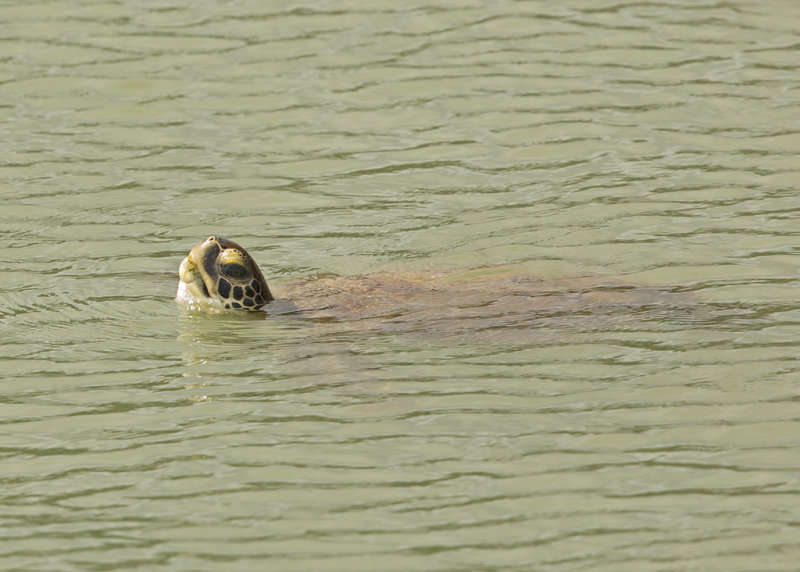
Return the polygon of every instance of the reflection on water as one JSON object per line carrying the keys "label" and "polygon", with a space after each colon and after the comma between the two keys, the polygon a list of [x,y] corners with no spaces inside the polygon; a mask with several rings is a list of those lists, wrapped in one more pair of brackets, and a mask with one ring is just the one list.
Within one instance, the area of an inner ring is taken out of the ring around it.
{"label": "reflection on water", "polygon": [[[794,570],[797,566],[797,337],[797,116],[796,10],[790,2],[715,4],[472,2],[427,6],[353,3],[286,5],[247,1],[196,6],[85,3],[5,4],[0,111],[5,120],[0,181],[0,226],[6,239],[0,282],[3,489],[0,558],[8,570],[281,570]],[[298,304],[299,311],[254,316],[183,313],[173,303],[178,263],[197,240],[214,232],[240,240],[257,259],[278,296]]]}

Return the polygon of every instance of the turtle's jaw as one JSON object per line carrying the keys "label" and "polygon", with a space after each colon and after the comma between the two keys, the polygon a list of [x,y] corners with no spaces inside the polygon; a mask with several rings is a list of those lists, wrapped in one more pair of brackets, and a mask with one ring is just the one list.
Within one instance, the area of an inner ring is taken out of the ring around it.
{"label": "turtle's jaw", "polygon": [[176,300],[187,304],[191,307],[207,307],[213,305],[214,301],[211,297],[202,275],[197,266],[194,262],[191,253],[180,263],[179,274],[180,278]]}

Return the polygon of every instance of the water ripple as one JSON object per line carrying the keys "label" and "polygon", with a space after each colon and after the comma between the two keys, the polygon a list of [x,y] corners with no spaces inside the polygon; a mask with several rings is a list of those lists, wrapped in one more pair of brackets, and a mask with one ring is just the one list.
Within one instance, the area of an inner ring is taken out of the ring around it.
{"label": "water ripple", "polygon": [[[188,6],[80,3],[0,6],[4,31],[0,112],[6,118],[0,174],[0,220],[7,246],[0,270],[0,325],[5,353],[0,363],[3,563],[12,570],[77,570],[238,570],[374,570],[446,570],[795,569],[797,480],[796,345],[800,316],[796,296],[797,14],[788,4],[609,2],[571,5],[512,1],[393,5],[345,1],[335,5],[273,6],[246,1]],[[308,302],[314,294],[303,282],[341,281],[340,298],[319,301],[329,312],[249,317],[182,313],[173,303],[177,265],[193,243],[212,232],[240,240],[255,255],[278,294]],[[434,294],[398,288],[398,279],[462,276],[489,272],[481,287],[449,286]],[[371,279],[392,295],[363,303],[361,287]],[[514,289],[496,273],[504,267],[529,278]],[[536,283],[535,310],[519,303]]]}

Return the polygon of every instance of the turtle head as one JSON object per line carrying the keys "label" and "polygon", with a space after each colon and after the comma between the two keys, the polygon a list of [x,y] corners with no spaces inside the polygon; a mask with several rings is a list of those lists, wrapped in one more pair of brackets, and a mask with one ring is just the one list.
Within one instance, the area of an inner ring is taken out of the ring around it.
{"label": "turtle head", "polygon": [[244,249],[233,241],[220,237],[210,236],[193,247],[188,255],[181,263],[179,271],[180,279],[176,300],[185,303],[192,309],[236,309],[255,310],[274,299],[258,266]]}

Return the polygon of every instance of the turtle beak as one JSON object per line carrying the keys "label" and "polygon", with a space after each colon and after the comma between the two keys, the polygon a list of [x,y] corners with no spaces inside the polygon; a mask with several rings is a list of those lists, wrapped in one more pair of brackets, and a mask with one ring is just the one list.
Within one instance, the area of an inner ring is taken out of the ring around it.
{"label": "turtle beak", "polygon": [[194,282],[194,278],[193,274],[196,269],[197,268],[192,259],[190,254],[184,258],[180,265],[179,270],[179,276],[182,281],[188,283]]}
{"label": "turtle beak", "polygon": [[181,282],[185,283],[190,293],[198,300],[209,299],[210,297],[209,293],[202,276],[192,258],[191,253],[180,263],[179,274]]}

